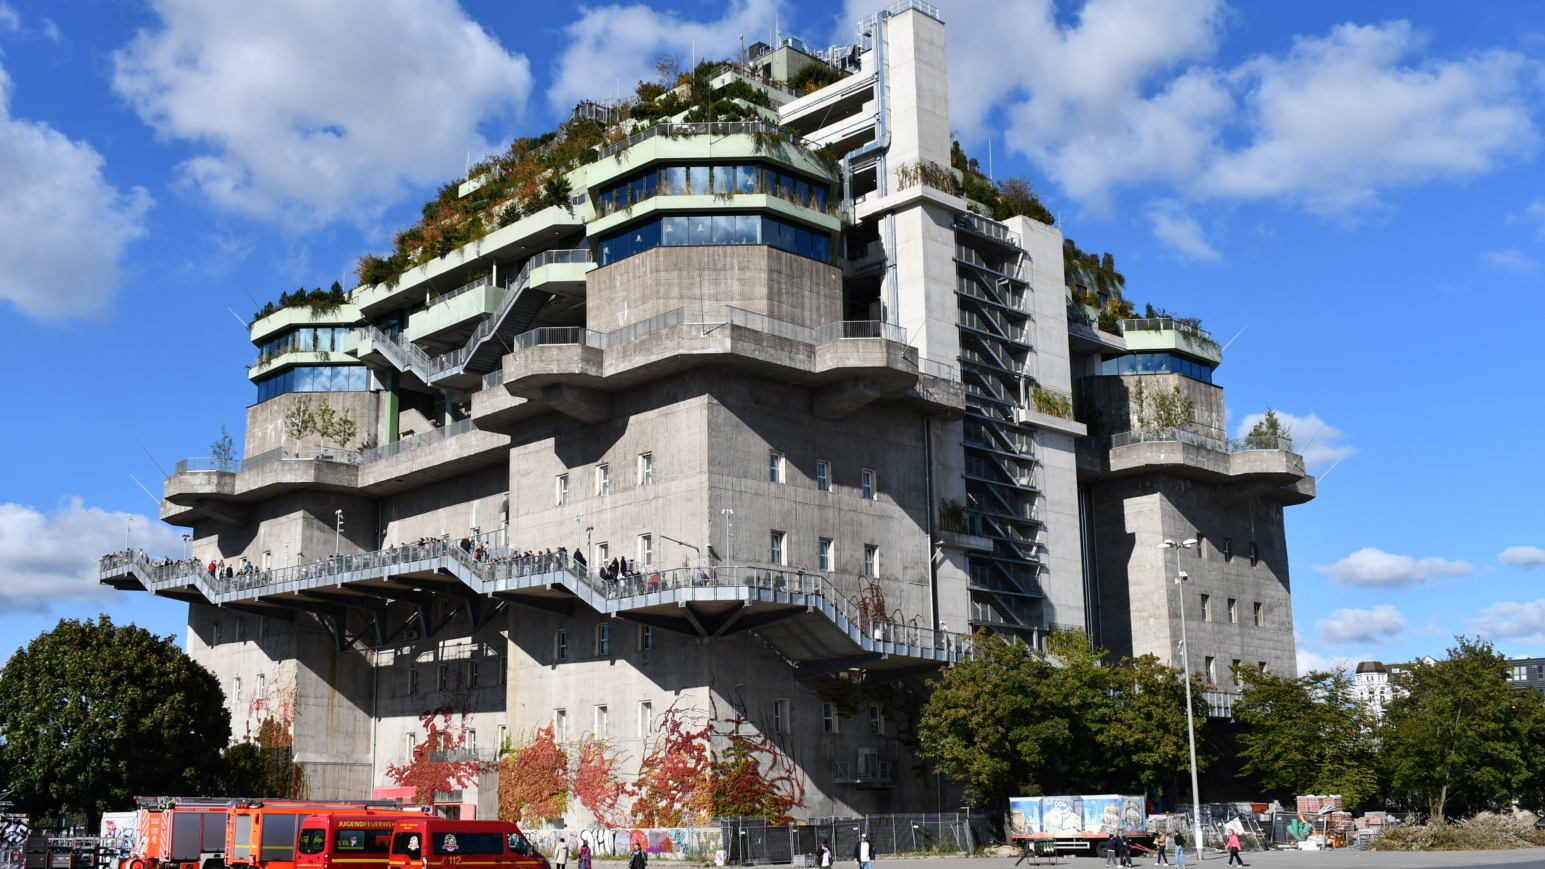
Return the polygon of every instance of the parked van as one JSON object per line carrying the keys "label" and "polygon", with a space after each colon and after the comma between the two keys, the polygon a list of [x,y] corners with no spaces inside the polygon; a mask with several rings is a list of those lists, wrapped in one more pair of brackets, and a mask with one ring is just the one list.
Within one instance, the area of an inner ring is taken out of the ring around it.
{"label": "parked van", "polygon": [[550,869],[548,861],[525,837],[516,824],[502,821],[463,821],[432,817],[397,820],[394,828],[389,869],[440,869],[446,867],[476,867],[490,869]]}
{"label": "parked van", "polygon": [[394,826],[399,817],[390,815],[334,815],[308,815],[301,822],[294,863],[297,869],[387,869]]}
{"label": "parked van", "polygon": [[388,808],[364,801],[351,804],[277,800],[266,800],[259,802],[238,802],[229,812],[225,865],[237,869],[294,869],[298,862],[297,845],[302,824],[312,818],[326,818],[337,815],[376,817],[394,820],[410,817],[422,817],[427,807]]}

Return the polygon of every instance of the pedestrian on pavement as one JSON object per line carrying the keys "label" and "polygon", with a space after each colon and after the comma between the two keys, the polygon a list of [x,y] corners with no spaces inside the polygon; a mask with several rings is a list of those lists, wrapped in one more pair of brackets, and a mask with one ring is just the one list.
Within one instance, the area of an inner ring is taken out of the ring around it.
{"label": "pedestrian on pavement", "polygon": [[591,864],[591,850],[588,842],[582,841],[578,851],[579,869],[592,869]]}
{"label": "pedestrian on pavement", "polygon": [[1116,834],[1111,834],[1107,839],[1105,844],[1106,858],[1106,866],[1111,867],[1118,866],[1120,857],[1116,839]]}
{"label": "pedestrian on pavement", "polygon": [[833,864],[833,856],[827,841],[823,840],[820,844],[818,855],[818,866],[823,867],[831,867]]}
{"label": "pedestrian on pavement", "polygon": [[1244,866],[1246,865],[1240,856],[1240,841],[1237,833],[1230,833],[1226,845],[1229,855],[1229,859],[1226,865],[1231,866],[1235,865]]}
{"label": "pedestrian on pavement", "polygon": [[567,839],[560,834],[554,850],[554,863],[558,869],[566,869],[567,864],[570,852],[570,847]]}
{"label": "pedestrian on pavement", "polygon": [[1131,867],[1132,865],[1129,840],[1123,831],[1118,830],[1115,837],[1115,844],[1117,849],[1118,861],[1121,867]]}
{"label": "pedestrian on pavement", "polygon": [[1176,831],[1172,838],[1175,850],[1176,861],[1175,866],[1186,866],[1185,851],[1186,839],[1183,831]]}
{"label": "pedestrian on pavement", "polygon": [[874,858],[874,849],[865,832],[855,846],[854,858],[861,869],[872,869]]}
{"label": "pedestrian on pavement", "polygon": [[647,869],[647,856],[644,851],[641,843],[634,841],[632,854],[630,856],[628,864],[628,869]]}
{"label": "pedestrian on pavement", "polygon": [[1164,830],[1160,830],[1156,833],[1155,840],[1155,855],[1156,853],[1155,865],[1169,865],[1166,853],[1167,845],[1167,835]]}

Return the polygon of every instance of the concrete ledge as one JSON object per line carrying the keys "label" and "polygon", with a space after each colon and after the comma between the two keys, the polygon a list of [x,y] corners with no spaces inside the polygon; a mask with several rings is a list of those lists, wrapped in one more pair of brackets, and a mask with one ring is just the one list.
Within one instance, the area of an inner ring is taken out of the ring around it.
{"label": "concrete ledge", "polygon": [[966,213],[970,210],[966,200],[922,184],[914,186],[878,199],[863,202],[857,205],[855,211],[855,220],[861,222],[891,212],[922,205],[932,205],[954,214]]}
{"label": "concrete ledge", "polygon": [[838,420],[846,417],[859,408],[872,402],[883,394],[884,390],[868,378],[858,377],[815,390],[811,393],[811,412],[816,417],[829,420]]}
{"label": "concrete ledge", "polygon": [[539,401],[513,395],[501,385],[473,394],[471,416],[479,431],[512,434],[521,421],[549,412],[549,408]]}
{"label": "concrete ledge", "polygon": [[180,473],[175,473],[164,480],[164,497],[175,504],[191,506],[200,499],[215,498],[235,498],[237,473],[221,471],[187,471]]}
{"label": "concrete ledge", "polygon": [[1032,408],[1020,408],[1019,413],[1021,423],[1058,432],[1076,437],[1087,436],[1087,426],[1083,423],[1071,420],[1037,411]]}
{"label": "concrete ledge", "polygon": [[462,475],[481,468],[508,462],[509,438],[508,434],[476,430],[440,440],[433,444],[360,466],[358,481],[361,491],[372,496],[382,496],[429,483]]}
{"label": "concrete ledge", "polygon": [[358,488],[360,466],[335,462],[306,459],[281,459],[238,474],[235,494],[242,500],[250,501],[269,497],[290,489],[317,489],[351,493]]}
{"label": "concrete ledge", "polygon": [[559,383],[578,384],[593,387],[599,386],[603,378],[604,358],[602,349],[576,344],[559,345],[537,345],[508,354],[503,358],[504,387],[512,395],[533,400],[541,400],[544,386]]}
{"label": "concrete ledge", "polygon": [[1249,450],[1230,454],[1230,473],[1235,476],[1260,476],[1274,479],[1281,484],[1289,484],[1305,476],[1303,457],[1297,454],[1281,450]]}
{"label": "concrete ledge", "polygon": [[994,548],[994,541],[990,538],[974,535],[940,530],[937,534],[938,542],[942,547],[978,552],[992,552]]}

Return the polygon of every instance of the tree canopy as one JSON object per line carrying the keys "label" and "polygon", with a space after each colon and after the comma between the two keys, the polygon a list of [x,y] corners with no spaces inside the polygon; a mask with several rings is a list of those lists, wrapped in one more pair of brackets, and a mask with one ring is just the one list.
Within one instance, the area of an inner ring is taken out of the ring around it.
{"label": "tree canopy", "polygon": [[1372,715],[1352,694],[1352,679],[1343,669],[1332,673],[1319,672],[1296,678],[1273,675],[1253,666],[1242,666],[1234,669],[1236,681],[1245,686],[1233,707],[1234,717],[1249,728],[1240,735],[1244,774],[1256,776],[1267,788],[1286,788],[1297,794],[1339,793],[1348,804],[1357,804],[1378,791],[1375,754],[1377,742]]}
{"label": "tree canopy", "polygon": [[13,655],[0,675],[0,762],[19,808],[39,816],[86,815],[93,827],[101,812],[129,809],[134,795],[199,793],[214,785],[222,768],[221,752],[230,738],[230,719],[217,678],[180,649],[171,636],[162,638],[133,625],[117,627],[105,613],[95,621],[65,619]]}
{"label": "tree canopy", "polygon": [[1093,647],[1081,632],[1052,632],[1043,652],[983,631],[974,638],[978,655],[945,671],[923,711],[919,731],[922,754],[936,759],[939,769],[967,786],[967,798],[975,804],[1002,805],[1010,796],[1055,793],[1127,792],[1157,785],[1189,771],[1184,674],[1150,656],[1105,664],[1106,650]]}

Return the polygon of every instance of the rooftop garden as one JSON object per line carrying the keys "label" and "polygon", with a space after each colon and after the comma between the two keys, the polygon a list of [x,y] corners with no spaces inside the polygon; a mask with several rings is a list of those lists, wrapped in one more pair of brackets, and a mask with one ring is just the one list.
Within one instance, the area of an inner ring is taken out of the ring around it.
{"label": "rooftop garden", "polygon": [[[491,232],[550,207],[572,208],[568,172],[598,160],[600,149],[655,125],[679,121],[689,123],[749,121],[770,121],[757,110],[774,108],[768,92],[739,77],[717,88],[711,83],[727,68],[743,69],[747,66],[734,60],[702,61],[690,70],[683,69],[678,55],[659,58],[656,81],[639,81],[633,96],[577,112],[557,129],[536,136],[516,139],[505,151],[489,155],[472,166],[466,177],[444,185],[422,208],[420,220],[394,236],[389,255],[365,254],[358,259],[356,274],[361,285],[394,284],[407,270],[444,255]],[[764,82],[768,87],[809,93],[841,78],[843,74],[821,62],[804,66],[789,82]],[[461,189],[466,182],[480,182],[463,197]],[[822,154],[831,163],[835,155]]]}
{"label": "rooftop garden", "polygon": [[335,281],[329,290],[325,291],[318,287],[308,292],[302,287],[294,293],[281,292],[277,302],[266,302],[249,323],[249,327],[258,320],[287,308],[310,308],[313,318],[319,318],[337,312],[347,299],[340,283]]}
{"label": "rooftop garden", "polygon": [[1002,221],[1015,216],[1025,216],[1048,225],[1055,225],[1055,218],[1041,201],[1029,176],[1015,175],[996,182],[982,172],[977,160],[966,155],[959,142],[954,141],[951,150],[951,168],[960,173],[959,180],[955,182],[958,194],[987,208],[986,216]]}

